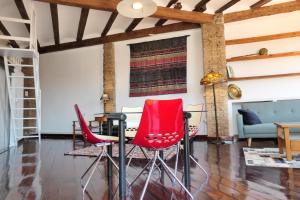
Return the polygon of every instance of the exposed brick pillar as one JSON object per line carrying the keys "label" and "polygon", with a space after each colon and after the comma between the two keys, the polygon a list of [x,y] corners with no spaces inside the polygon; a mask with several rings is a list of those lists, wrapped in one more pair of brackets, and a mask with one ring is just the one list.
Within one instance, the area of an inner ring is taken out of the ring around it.
{"label": "exposed brick pillar", "polygon": [[[213,70],[213,71],[221,73],[226,77],[227,72],[226,69],[226,57],[225,48],[224,25],[224,19],[222,14],[216,14],[215,17],[214,22],[209,24],[203,24],[202,27],[203,51],[204,59],[204,74],[205,74]],[[224,138],[229,135],[228,106],[227,83],[216,84],[216,94],[217,110],[218,124],[219,136]],[[207,110],[207,115],[208,137],[216,137],[216,126],[214,109],[213,94],[211,86],[205,86],[205,95]]]}
{"label": "exposed brick pillar", "polygon": [[107,43],[103,45],[104,52],[103,50],[103,93],[108,94],[111,100],[104,104],[104,111],[107,112],[115,112],[116,108],[116,104],[115,85],[115,59],[114,44],[112,43]]}

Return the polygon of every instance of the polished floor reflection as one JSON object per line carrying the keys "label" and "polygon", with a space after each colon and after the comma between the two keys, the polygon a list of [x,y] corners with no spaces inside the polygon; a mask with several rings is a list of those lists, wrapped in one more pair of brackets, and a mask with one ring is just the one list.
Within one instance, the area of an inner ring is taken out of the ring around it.
{"label": "polished floor reflection", "polygon": [[[69,151],[73,148],[71,140],[59,140],[43,139],[41,149],[34,139],[26,141],[18,147],[10,149],[10,151],[0,154],[0,199],[16,200],[23,199],[70,200],[82,199],[80,184],[79,182],[80,176],[94,158],[82,157],[63,156],[65,152]],[[204,142],[193,142],[193,148],[194,154],[197,159],[209,173],[209,180],[206,182],[202,171],[194,165],[192,165],[192,184],[191,188],[197,199],[268,199],[272,200],[277,199],[300,199],[300,170],[292,169],[269,168],[259,167],[246,167],[241,149],[245,144],[245,142],[239,142],[235,144],[218,146]],[[156,173],[148,188],[145,198],[147,200],[186,199],[178,185],[173,187],[166,174],[163,179]],[[92,181],[88,188],[88,193],[85,195],[86,199],[108,199],[113,194],[118,182],[117,176],[113,177],[113,184],[110,190],[108,189],[106,176],[99,171],[105,172],[106,165],[103,161]],[[143,176],[134,185],[129,192],[128,199],[138,199],[147,176]],[[145,163],[145,161],[139,160],[135,160],[133,164],[128,171],[128,179],[132,179],[138,172]],[[255,146],[273,147],[273,141],[260,141],[253,144]],[[169,163],[172,167],[175,160],[170,160]]]}

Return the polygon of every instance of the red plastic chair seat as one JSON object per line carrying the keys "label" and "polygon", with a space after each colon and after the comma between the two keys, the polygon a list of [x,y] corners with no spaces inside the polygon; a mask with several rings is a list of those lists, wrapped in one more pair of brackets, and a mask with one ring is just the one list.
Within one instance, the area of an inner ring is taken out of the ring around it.
{"label": "red plastic chair seat", "polygon": [[119,138],[114,136],[99,135],[92,133],[92,132],[89,128],[89,127],[86,122],[77,104],[76,103],[74,107],[78,118],[79,123],[81,127],[82,133],[84,137],[88,142],[92,144],[105,143],[115,143],[119,141]]}
{"label": "red plastic chair seat", "polygon": [[145,103],[140,123],[136,135],[133,140],[132,144],[142,147],[153,149],[161,149],[168,148],[176,144],[183,138],[184,134],[184,127],[183,108],[181,99],[175,99],[173,100],[146,100]]}

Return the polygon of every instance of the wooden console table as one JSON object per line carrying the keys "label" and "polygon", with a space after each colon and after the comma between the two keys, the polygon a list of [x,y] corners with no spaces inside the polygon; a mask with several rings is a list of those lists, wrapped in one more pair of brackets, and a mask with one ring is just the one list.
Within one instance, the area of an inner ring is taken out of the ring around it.
{"label": "wooden console table", "polygon": [[281,153],[283,153],[283,146],[285,146],[286,156],[288,161],[291,161],[292,159],[292,151],[296,151],[300,152],[300,133],[296,135],[295,134],[291,135],[289,129],[292,128],[300,128],[300,122],[298,123],[294,122],[296,123],[273,123],[276,125],[277,129],[277,135],[279,151]]}

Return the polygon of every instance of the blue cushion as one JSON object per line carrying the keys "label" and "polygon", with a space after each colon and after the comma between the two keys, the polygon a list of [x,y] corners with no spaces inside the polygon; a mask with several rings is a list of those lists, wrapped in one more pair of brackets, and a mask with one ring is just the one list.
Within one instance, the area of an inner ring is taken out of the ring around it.
{"label": "blue cushion", "polygon": [[262,122],[256,114],[250,110],[239,109],[238,111],[243,117],[244,126],[245,125],[250,125],[261,124]]}
{"label": "blue cushion", "polygon": [[251,125],[246,125],[244,126],[244,130],[245,134],[272,134],[276,135],[276,125],[272,123],[265,123],[261,124]]}

